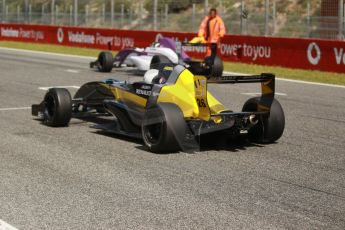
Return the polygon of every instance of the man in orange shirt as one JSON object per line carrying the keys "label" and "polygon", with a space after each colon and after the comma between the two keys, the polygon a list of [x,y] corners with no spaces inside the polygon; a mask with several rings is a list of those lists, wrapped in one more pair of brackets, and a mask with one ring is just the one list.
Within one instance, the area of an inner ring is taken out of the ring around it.
{"label": "man in orange shirt", "polygon": [[[220,43],[220,39],[225,35],[226,31],[224,23],[222,19],[217,15],[217,11],[215,8],[211,8],[209,12],[209,15],[204,18],[199,28],[198,34],[199,40],[200,41],[208,43],[218,44]],[[212,52],[211,51],[212,47],[217,47],[214,45],[209,48],[208,47],[206,56],[216,55],[216,53]]]}
{"label": "man in orange shirt", "polygon": [[198,35],[199,37],[203,37],[206,42],[211,43],[216,43],[220,42],[220,38],[224,36],[226,32],[224,23],[222,19],[218,16],[217,11],[214,7],[209,11],[209,15],[204,18],[199,28]]}

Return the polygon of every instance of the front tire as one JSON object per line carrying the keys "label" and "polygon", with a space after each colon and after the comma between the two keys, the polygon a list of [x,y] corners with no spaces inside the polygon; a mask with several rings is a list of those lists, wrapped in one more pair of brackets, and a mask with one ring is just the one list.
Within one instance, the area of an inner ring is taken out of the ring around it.
{"label": "front tire", "polygon": [[[248,130],[249,139],[253,142],[266,144],[264,143],[272,143],[278,140],[282,135],[284,131],[285,125],[285,117],[284,112],[279,102],[275,99],[274,99],[271,106],[270,113],[268,117],[262,117],[257,124]],[[248,100],[244,105],[242,111],[245,112],[254,112],[258,111],[258,105],[261,97],[256,97]]]}
{"label": "front tire", "polygon": [[68,90],[63,88],[51,88],[46,94],[44,100],[44,107],[45,105],[44,114],[44,121],[47,125],[55,127],[62,127],[67,126],[72,116],[72,101],[71,96]]}
{"label": "front tire", "polygon": [[157,106],[147,109],[145,113],[142,125],[142,136],[145,144],[149,149],[151,151],[157,153],[172,152],[176,152],[181,150],[181,145],[185,137],[186,131],[186,124],[184,119],[183,114],[179,107],[174,104],[168,103],[162,103]]}
{"label": "front tire", "polygon": [[113,67],[113,57],[111,52],[103,51],[105,52],[101,52],[98,57],[99,66],[98,67],[99,71],[104,72],[111,72]]}

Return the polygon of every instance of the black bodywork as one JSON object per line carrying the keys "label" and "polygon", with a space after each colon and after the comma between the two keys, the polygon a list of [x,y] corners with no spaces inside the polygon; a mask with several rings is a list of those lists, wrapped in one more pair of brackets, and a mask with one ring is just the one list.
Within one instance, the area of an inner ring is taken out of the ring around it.
{"label": "black bodywork", "polygon": [[[178,65],[173,68],[165,85],[159,84],[148,84],[144,82],[139,82],[131,83],[114,79],[109,79],[104,81],[90,82],[85,84],[79,89],[71,100],[71,118],[81,118],[99,116],[110,116],[113,118],[110,123],[95,125],[95,128],[104,130],[113,133],[134,137],[141,138],[143,134],[142,130],[146,112],[149,110],[159,107],[158,98],[163,87],[167,85],[175,85],[185,67]],[[233,136],[240,135],[241,132],[249,130],[256,125],[258,121],[269,117],[272,103],[274,99],[275,76],[271,74],[260,74],[262,75],[244,76],[224,76],[208,80],[208,84],[262,83],[262,95],[258,100],[256,110],[250,111],[234,112],[230,110],[215,114],[211,114],[211,119],[207,121],[200,119],[185,118],[183,127],[170,127],[172,133],[179,133],[182,128],[184,131],[184,137],[178,137],[178,143],[182,150],[186,151],[198,148],[199,144],[198,142],[200,135],[213,132],[217,132],[225,130]],[[47,103],[44,99],[40,104],[32,105],[32,115],[40,117],[45,122],[47,115]],[[219,123],[214,121],[215,116],[223,121]]]}

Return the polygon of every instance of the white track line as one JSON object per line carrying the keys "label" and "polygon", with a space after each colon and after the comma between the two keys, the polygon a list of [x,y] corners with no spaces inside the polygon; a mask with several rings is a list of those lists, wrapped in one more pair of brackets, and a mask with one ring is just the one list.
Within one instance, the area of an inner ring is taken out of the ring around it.
{"label": "white track line", "polygon": [[6,111],[21,110],[27,110],[32,108],[30,107],[16,107],[12,108],[0,108],[0,111]]}
{"label": "white track line", "polygon": [[74,74],[80,73],[80,71],[71,69],[67,69],[66,72],[71,73],[76,73]]}
{"label": "white track line", "polygon": [[[241,93],[242,95],[246,95],[253,96],[260,95],[263,93],[253,92],[251,93]],[[275,95],[284,96],[288,96],[286,95],[288,94],[284,93],[275,92]]]}
{"label": "white track line", "polygon": [[0,219],[0,230],[18,230],[18,229],[12,226],[4,221]]}
{"label": "white track line", "polygon": [[224,71],[223,74],[236,75],[241,75],[248,76],[251,74],[248,74],[236,72]]}
{"label": "white track line", "polygon": [[74,55],[66,54],[61,54],[48,52],[40,51],[33,51],[29,50],[21,49],[10,48],[0,47],[0,50],[14,51],[27,53],[38,54],[50,55],[55,56],[66,57],[79,58],[86,59],[90,59],[94,60],[96,59],[95,57],[87,56]]}
{"label": "white track line", "polygon": [[49,90],[51,88],[71,88],[78,89],[81,87],[77,86],[49,86],[45,87],[40,87],[37,89],[46,91]]}
{"label": "white track line", "polygon": [[297,83],[304,84],[315,85],[320,86],[324,86],[337,88],[341,88],[345,89],[345,86],[341,85],[329,84],[323,83],[311,82],[299,80],[294,80],[282,78],[276,78],[277,80],[282,81]]}

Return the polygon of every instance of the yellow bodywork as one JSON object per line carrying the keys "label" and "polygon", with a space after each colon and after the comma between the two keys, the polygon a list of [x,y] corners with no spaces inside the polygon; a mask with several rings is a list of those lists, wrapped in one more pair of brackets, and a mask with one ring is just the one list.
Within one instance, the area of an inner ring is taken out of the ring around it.
{"label": "yellow bodywork", "polygon": [[144,109],[145,108],[147,103],[147,99],[136,94],[132,92],[125,90],[121,88],[115,87],[114,86],[103,83],[102,82],[103,87],[104,87],[110,90],[116,99],[116,100],[128,105],[134,105],[134,108],[140,108]]}
{"label": "yellow bodywork", "polygon": [[[225,108],[211,93],[207,91],[207,78],[203,76],[194,76],[189,70],[185,69],[180,74],[175,84],[167,84],[162,87],[157,99],[157,103],[174,103],[180,108],[183,113],[185,118],[202,119],[200,120],[210,121],[211,115],[215,115],[225,110]],[[117,101],[130,105],[133,109],[145,111],[148,99],[118,87],[106,84],[101,84],[110,90],[113,94]],[[219,118],[216,117],[212,118],[216,122],[220,122]]]}
{"label": "yellow bodywork", "polygon": [[225,108],[218,100],[213,97],[211,93],[207,91],[207,78],[203,76],[194,76],[189,70],[185,69],[180,75],[177,80],[176,84],[172,85],[167,85],[162,88],[160,93],[158,99],[157,103],[163,102],[174,103],[179,106],[183,113],[185,118],[198,118],[206,121],[210,120],[212,114],[217,114],[225,110]]}

